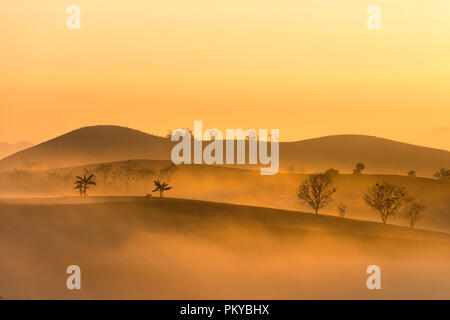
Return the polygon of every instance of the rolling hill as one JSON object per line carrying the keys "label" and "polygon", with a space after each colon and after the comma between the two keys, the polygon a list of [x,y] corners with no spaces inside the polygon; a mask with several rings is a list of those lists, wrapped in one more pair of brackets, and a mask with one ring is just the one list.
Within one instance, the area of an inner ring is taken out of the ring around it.
{"label": "rolling hill", "polygon": [[377,137],[360,135],[337,135],[280,144],[280,163],[286,165],[294,165],[301,170],[311,171],[318,170],[325,170],[331,167],[335,167],[340,170],[350,171],[357,162],[364,162],[367,172],[380,173],[404,174],[411,169],[416,170],[419,175],[430,176],[440,167],[450,167],[450,152],[442,150],[418,146]]}
{"label": "rolling hill", "polygon": [[[450,167],[450,152],[442,150],[417,146],[376,137],[359,135],[337,135],[292,142],[280,142],[280,169],[293,168],[297,171],[308,172],[328,169],[334,167],[342,171],[351,171],[357,161],[365,163],[367,172],[378,173],[399,173],[403,174],[412,169],[417,171],[418,175],[430,176],[440,167]],[[92,126],[78,129],[9,156],[0,161],[0,170],[10,170],[16,167],[20,167],[24,162],[34,163],[37,169],[56,168],[103,162],[119,161],[133,159],[169,160],[172,143],[169,139],[148,134],[128,128],[116,126]]]}
{"label": "rolling hill", "polygon": [[[36,170],[22,181],[12,178],[9,172],[0,172],[0,198],[29,197],[50,197],[73,196],[77,194],[73,189],[73,178],[87,170],[97,173],[98,186],[90,190],[89,195],[94,196],[130,195],[141,196],[151,192],[154,179],[164,179],[174,188],[168,192],[168,196],[189,199],[194,199],[237,204],[259,206],[282,209],[310,211],[312,209],[298,200],[296,192],[300,182],[306,178],[306,174],[290,173],[281,173],[271,176],[261,176],[258,171],[221,166],[195,165],[182,165],[169,177],[160,175],[159,170],[167,167],[172,163],[168,160],[132,160],[136,166],[137,173],[141,168],[155,170],[155,175],[150,177],[149,182],[146,186],[142,180],[136,179],[126,188],[123,179],[118,171],[127,162],[123,161],[109,163],[112,167],[105,187],[103,179],[98,171],[99,164],[85,165],[47,171]],[[373,221],[380,221],[379,215],[363,202],[363,195],[370,186],[384,181],[405,187],[409,193],[424,203],[426,207],[422,216],[417,223],[417,228],[422,228],[450,232],[450,185],[431,178],[410,177],[405,175],[364,174],[360,175],[340,174],[333,177],[333,184],[337,189],[333,202],[321,210],[322,214],[338,215],[337,204],[347,204],[347,217]],[[400,217],[395,217],[388,223],[404,225],[408,222]]]}
{"label": "rolling hill", "polygon": [[[0,275],[1,295],[8,299],[216,299],[264,299],[417,298],[449,298],[450,287],[448,263],[450,258],[450,236],[446,234],[369,222],[274,209],[167,198],[120,197],[83,198],[0,201],[0,257],[2,262]],[[66,267],[74,263],[82,268],[83,290],[66,290]],[[365,286],[367,276],[366,269],[371,263],[382,267],[382,290],[368,290]]]}
{"label": "rolling hill", "polygon": [[0,161],[0,169],[10,169],[16,167],[20,167],[24,161],[30,162],[35,164],[35,168],[57,168],[92,163],[116,161],[139,158],[159,160],[170,159],[170,144],[168,139],[151,135],[135,130],[118,126],[93,126],[78,129],[9,156]]}

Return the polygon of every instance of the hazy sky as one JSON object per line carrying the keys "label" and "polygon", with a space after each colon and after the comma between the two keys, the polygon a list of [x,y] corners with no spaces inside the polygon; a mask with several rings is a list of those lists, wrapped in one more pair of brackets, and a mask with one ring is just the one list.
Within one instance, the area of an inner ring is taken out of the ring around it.
{"label": "hazy sky", "polygon": [[[232,128],[279,128],[281,140],[293,140],[330,134],[349,133],[367,134],[403,140],[418,136],[436,128],[450,125],[450,2],[446,0],[375,0],[382,10],[382,30],[372,32],[366,28],[366,8],[375,1],[357,0],[170,0],[166,1],[46,0],[34,1],[16,0],[0,2],[0,141],[29,140],[36,143],[82,126],[98,124],[118,124],[162,135],[170,129],[193,126],[193,120],[203,120],[205,127]],[[67,30],[66,25],[66,9],[71,3],[81,6],[81,30]]]}

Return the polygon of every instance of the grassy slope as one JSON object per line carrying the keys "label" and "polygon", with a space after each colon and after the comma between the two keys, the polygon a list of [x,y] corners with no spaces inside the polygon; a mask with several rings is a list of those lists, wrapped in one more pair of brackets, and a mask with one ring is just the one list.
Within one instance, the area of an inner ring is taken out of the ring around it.
{"label": "grassy slope", "polygon": [[[20,200],[22,199],[4,200],[0,202],[3,214],[29,214],[29,212],[69,212],[85,214],[91,211],[115,214],[124,218],[128,217],[142,219],[143,227],[152,227],[156,225],[166,228],[177,228],[181,226],[186,229],[201,228],[202,224],[209,225],[213,221],[219,228],[221,223],[232,223],[252,228],[279,229],[285,232],[292,232],[304,230],[350,234],[392,238],[450,242],[450,234],[392,225],[384,225],[380,223],[351,219],[344,219],[333,216],[260,207],[237,205],[204,201],[172,198],[116,197],[92,197],[84,199],[76,198],[38,199]],[[38,216],[31,219],[39,219]]]}
{"label": "grassy slope", "polygon": [[[258,171],[215,166],[199,165],[182,165],[169,182],[174,188],[168,194],[174,197],[204,200],[294,210],[310,211],[308,207],[300,202],[296,196],[296,190],[300,182],[306,176],[299,174],[280,173],[273,176],[261,176]],[[337,204],[342,203],[347,204],[347,216],[350,218],[379,221],[379,216],[365,204],[362,198],[364,192],[373,184],[385,181],[404,186],[408,189],[410,193],[425,203],[426,207],[422,218],[418,223],[417,227],[450,232],[450,184],[444,184],[432,179],[419,177],[413,178],[405,176],[364,174],[359,176],[348,174],[342,174],[334,178],[334,184],[338,190],[332,203],[321,211],[330,215],[337,215]],[[29,196],[74,195],[71,182],[65,186],[54,185],[45,171],[36,173],[36,177],[24,185],[27,192],[18,195]],[[13,191],[17,184],[5,174],[0,174],[0,192],[5,196],[14,196],[18,194]],[[137,160],[138,167],[158,169],[170,165],[170,161]],[[62,175],[71,172],[72,175],[81,174],[85,168],[92,170],[98,165],[93,164],[84,166],[60,169]],[[133,181],[129,195],[142,195],[151,191],[151,189],[144,191],[141,184]],[[91,191],[91,195],[102,195],[104,190],[100,181],[99,186]],[[126,190],[110,189],[105,194],[123,195]],[[388,222],[397,224],[407,224],[403,219],[395,218]],[[113,163],[117,168],[120,163]]]}
{"label": "grassy slope", "polygon": [[[87,199],[61,199],[3,200],[0,204],[0,271],[1,295],[7,298],[199,298],[275,299],[306,298],[417,298],[448,297],[450,285],[447,277],[450,246],[450,236],[446,234],[367,222],[272,209],[179,199],[149,199],[130,197]],[[71,292],[65,289],[65,268],[71,264],[80,265],[84,276],[83,291]],[[365,289],[365,268],[372,263],[383,267],[383,291],[376,292]]]}

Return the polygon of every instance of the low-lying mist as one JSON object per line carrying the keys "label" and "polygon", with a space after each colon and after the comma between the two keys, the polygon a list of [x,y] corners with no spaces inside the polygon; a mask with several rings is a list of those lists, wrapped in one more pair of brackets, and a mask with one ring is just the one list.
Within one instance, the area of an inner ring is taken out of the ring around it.
{"label": "low-lying mist", "polygon": [[[0,197],[77,197],[77,191],[72,189],[76,175],[82,175],[86,170],[96,175],[97,186],[93,186],[87,193],[91,196],[113,195],[118,196],[142,196],[152,193],[154,178],[167,182],[173,187],[165,196],[173,197],[269,207],[291,210],[310,211],[312,209],[300,202],[296,195],[297,189],[302,179],[306,178],[305,174],[289,173],[282,173],[272,176],[261,176],[257,170],[247,170],[216,166],[196,165],[171,167],[168,161],[132,160],[135,165],[133,177],[127,182],[121,167],[126,166],[127,162],[113,163],[107,180],[103,179],[98,165],[94,165],[44,171],[33,171],[26,174],[0,172]],[[381,175],[365,174],[359,175],[341,174],[333,177],[333,183],[337,190],[333,202],[322,210],[323,214],[338,215],[338,204],[345,204],[347,208],[347,217],[375,221],[380,221],[378,214],[368,207],[363,200],[363,195],[369,187],[385,181],[406,187],[409,193],[425,204],[423,216],[417,223],[417,227],[450,232],[450,184],[426,178],[391,175]],[[388,222],[403,225],[408,224],[405,220],[394,218]],[[142,168],[146,172],[151,174],[141,175]],[[170,170],[160,173],[169,167]]]}
{"label": "low-lying mist", "polygon": [[[450,298],[450,240],[448,236],[401,228],[335,218],[275,211],[268,209],[213,204],[206,202],[166,199],[102,198],[96,200],[74,199],[3,202],[0,206],[0,296],[7,299],[107,299],[276,299],[417,298]],[[82,274],[82,290],[66,290],[66,267],[74,264],[80,266]],[[374,264],[380,266],[382,271],[382,290],[368,290],[366,286],[366,267]],[[353,232],[355,222],[359,224],[357,232]],[[382,231],[389,229],[389,237]]]}

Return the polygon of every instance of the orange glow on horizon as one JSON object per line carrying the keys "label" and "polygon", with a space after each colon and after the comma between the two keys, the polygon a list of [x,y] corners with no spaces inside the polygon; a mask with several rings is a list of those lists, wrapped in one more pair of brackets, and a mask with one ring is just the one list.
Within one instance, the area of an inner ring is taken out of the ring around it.
{"label": "orange glow on horizon", "polygon": [[199,0],[192,2],[177,0],[168,2],[154,1],[121,2],[76,0],[81,9],[82,30],[68,30],[65,25],[67,2],[44,0],[39,2],[17,1],[0,4],[0,131],[0,141],[28,140],[37,143],[82,126],[100,124],[117,124],[160,135],[179,127],[191,127],[194,120],[203,120],[207,127],[228,128],[279,128],[282,141],[345,133],[368,134],[404,141],[450,124],[450,93],[448,89],[450,48],[448,15],[450,3],[444,0],[420,1],[377,1],[382,10],[382,30],[370,32],[365,25],[368,2],[353,0],[342,2],[328,0],[310,1],[247,1]]}

